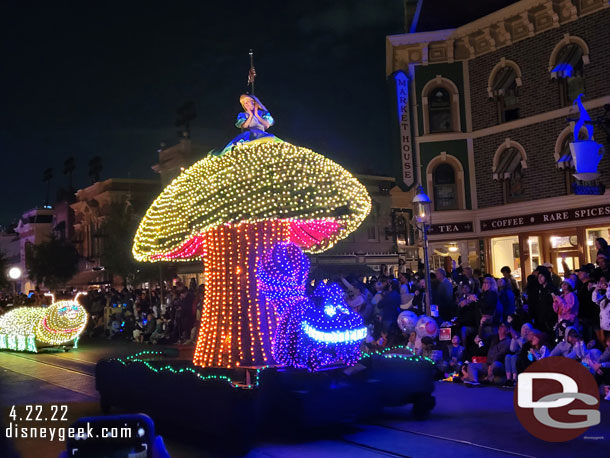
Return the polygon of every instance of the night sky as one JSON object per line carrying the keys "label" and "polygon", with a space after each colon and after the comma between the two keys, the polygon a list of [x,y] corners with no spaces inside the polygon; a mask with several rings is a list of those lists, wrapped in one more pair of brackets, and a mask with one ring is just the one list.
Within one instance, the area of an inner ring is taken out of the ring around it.
{"label": "night sky", "polygon": [[0,148],[2,159],[0,225],[16,221],[24,210],[43,204],[46,195],[41,173],[48,167],[54,168],[51,196],[68,183],[63,173],[63,161],[72,154],[76,158],[75,189],[89,185],[88,160],[98,154],[103,161],[102,179],[114,177],[156,178],[150,167],[158,162],[157,148],[162,141],[172,144],[177,141],[176,109],[190,99],[196,103],[197,117],[192,124],[193,139],[211,148],[224,146],[239,131],[232,125],[240,108],[238,96],[245,91],[249,62],[248,49],[254,48],[257,74],[255,92],[275,117],[276,125],[269,131],[285,140],[321,152],[355,172],[393,173],[391,163],[380,158],[391,156],[391,115],[385,75],[385,35],[403,33],[403,0],[348,0],[295,2],[283,1],[179,2],[89,2],[37,2],[4,2],[0,9],[2,103],[0,130]]}

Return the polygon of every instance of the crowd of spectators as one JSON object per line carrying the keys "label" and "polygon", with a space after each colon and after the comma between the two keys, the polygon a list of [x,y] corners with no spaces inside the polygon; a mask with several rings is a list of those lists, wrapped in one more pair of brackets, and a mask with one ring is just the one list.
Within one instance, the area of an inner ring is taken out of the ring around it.
{"label": "crowd of spectators", "polygon": [[164,344],[176,343],[183,344],[191,344],[196,341],[203,301],[204,289],[203,285],[197,286],[193,280],[188,287],[179,282],[171,288],[136,289],[124,288],[119,291],[115,289],[91,291],[80,301],[92,317],[84,334],[91,337],[104,337],[108,339],[125,339],[141,343]]}
{"label": "crowd of spectators", "polygon": [[[163,291],[158,287],[150,289],[125,287],[119,290],[109,287],[93,289],[80,296],[79,301],[86,309],[90,318],[82,337],[113,339],[132,341],[141,343],[166,344],[191,344],[196,342],[204,296],[204,285],[197,285],[193,279],[188,287],[178,281],[170,288],[164,287]],[[0,294],[0,315],[15,306],[48,306],[52,301],[51,296],[37,288],[28,294]],[[69,290],[55,292],[56,300],[73,298],[76,292]]]}
{"label": "crowd of spectators", "polygon": [[364,350],[371,351],[390,346],[405,346],[417,354],[431,357],[439,370],[439,376],[471,385],[490,384],[513,387],[520,373],[534,361],[551,356],[561,356],[578,360],[589,369],[603,389],[604,396],[610,400],[608,389],[610,382],[610,291],[607,284],[610,279],[610,250],[605,240],[601,238],[596,240],[597,255],[595,264],[586,264],[573,272],[563,263],[563,278],[556,274],[554,266],[549,263],[538,266],[520,287],[507,265],[502,270],[502,279],[462,266],[456,266],[450,273],[440,268],[431,274],[431,312],[439,327],[452,330],[446,341],[399,330],[397,319],[402,311],[411,310],[418,314],[426,313],[424,277],[422,273],[399,268],[398,279],[391,275],[367,278],[346,277],[339,280],[345,287],[347,302],[363,319],[369,330]]}

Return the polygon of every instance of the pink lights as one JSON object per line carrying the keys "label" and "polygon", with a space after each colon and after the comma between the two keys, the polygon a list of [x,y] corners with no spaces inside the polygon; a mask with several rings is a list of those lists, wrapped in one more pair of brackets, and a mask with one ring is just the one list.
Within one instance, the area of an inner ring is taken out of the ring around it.
{"label": "pink lights", "polygon": [[294,220],[290,221],[290,240],[303,249],[306,250],[316,245],[320,245],[323,240],[328,240],[341,231],[342,227],[340,223],[333,219],[321,219],[317,220]]}
{"label": "pink lights", "polygon": [[[290,236],[289,240],[305,250],[323,244],[323,241],[331,239],[343,229],[341,224],[334,219],[328,218],[326,219],[302,220],[287,219],[276,221],[288,223],[290,232]],[[170,253],[154,255],[150,258],[154,261],[170,260],[189,260],[204,256],[205,239],[208,232],[196,235],[187,240],[182,246]],[[250,223],[245,222],[237,225],[225,224],[226,227],[237,227]]]}

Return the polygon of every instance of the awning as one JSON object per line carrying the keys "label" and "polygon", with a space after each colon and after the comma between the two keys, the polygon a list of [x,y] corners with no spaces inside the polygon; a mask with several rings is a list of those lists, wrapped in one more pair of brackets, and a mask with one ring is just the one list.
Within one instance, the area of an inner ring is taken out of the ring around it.
{"label": "awning", "polygon": [[493,83],[492,89],[492,93],[495,97],[504,95],[511,87],[515,81],[517,77],[515,70],[512,67],[506,66],[497,73]]}
{"label": "awning", "polygon": [[581,63],[583,55],[583,49],[578,45],[573,43],[565,46],[561,49],[557,57],[555,66],[551,71],[551,76],[553,79],[560,78],[565,78],[572,77],[574,73],[574,69]]}
{"label": "awning", "polygon": [[502,180],[511,178],[512,174],[517,170],[522,160],[521,152],[514,148],[507,148],[502,154],[500,158],[499,162],[496,168],[493,173],[493,180]]}
{"label": "awning", "polygon": [[568,149],[568,152],[564,153],[557,162],[557,166],[562,169],[569,168],[573,168],[573,166],[572,157],[570,152]]}
{"label": "awning", "polygon": [[[561,169],[574,168],[574,166],[571,153],[570,144],[573,140],[573,134],[570,134],[564,141],[560,157],[557,161],[557,167]],[[578,137],[579,141],[588,139],[588,134],[582,130],[581,130]]]}
{"label": "awning", "polygon": [[107,276],[105,271],[98,271],[88,270],[78,272],[75,276],[66,283],[66,286],[70,286],[72,287],[86,289],[90,286],[101,285],[110,283],[110,281],[106,278]]}
{"label": "awning", "polygon": [[353,275],[357,276],[364,275],[377,275],[378,273],[369,266],[365,264],[327,264],[329,265],[322,264],[313,267],[309,276],[317,280],[326,278],[329,279],[341,275],[345,277],[349,275]]}

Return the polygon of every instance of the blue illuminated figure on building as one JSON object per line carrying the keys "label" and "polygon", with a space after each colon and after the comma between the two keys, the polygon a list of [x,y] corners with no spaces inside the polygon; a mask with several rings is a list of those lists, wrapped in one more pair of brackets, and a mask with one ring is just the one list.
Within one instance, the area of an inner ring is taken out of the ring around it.
{"label": "blue illuminated figure on building", "polygon": [[[586,110],[582,102],[583,94],[579,94],[574,103],[578,106],[580,116],[574,127],[574,141],[570,143],[571,158],[576,172],[573,176],[581,182],[573,183],[573,190],[575,194],[603,194],[605,191],[603,184],[595,182],[599,177],[598,167],[604,153],[604,149],[603,145],[593,140],[593,122]],[[587,139],[580,139],[581,129],[585,129],[587,133]]]}

